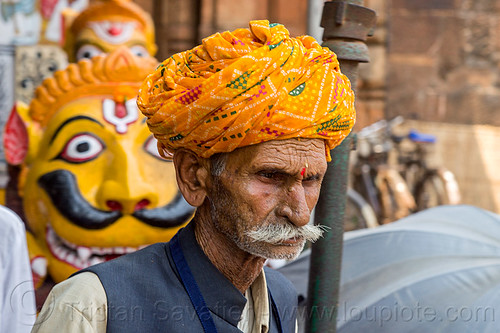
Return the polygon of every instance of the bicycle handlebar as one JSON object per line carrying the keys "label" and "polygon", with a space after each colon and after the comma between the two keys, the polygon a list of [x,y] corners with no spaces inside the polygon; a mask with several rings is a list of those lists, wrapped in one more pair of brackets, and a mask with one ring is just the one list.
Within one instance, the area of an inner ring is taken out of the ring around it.
{"label": "bicycle handlebar", "polygon": [[402,116],[398,116],[388,121],[384,119],[378,121],[360,130],[357,134],[359,138],[367,138],[372,136],[376,134],[380,131],[384,129],[387,134],[390,133],[392,128],[404,122],[404,118]]}

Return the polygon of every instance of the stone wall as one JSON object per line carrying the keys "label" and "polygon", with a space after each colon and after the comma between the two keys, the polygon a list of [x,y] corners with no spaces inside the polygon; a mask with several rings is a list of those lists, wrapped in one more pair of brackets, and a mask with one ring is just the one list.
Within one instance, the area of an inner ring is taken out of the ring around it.
{"label": "stone wall", "polygon": [[500,100],[500,55],[499,51],[500,11],[500,2],[492,0],[393,0],[388,12],[390,25],[387,48],[388,56],[388,98],[387,113],[389,117],[399,114],[418,120],[465,124],[486,124],[500,126],[500,118],[497,110]]}

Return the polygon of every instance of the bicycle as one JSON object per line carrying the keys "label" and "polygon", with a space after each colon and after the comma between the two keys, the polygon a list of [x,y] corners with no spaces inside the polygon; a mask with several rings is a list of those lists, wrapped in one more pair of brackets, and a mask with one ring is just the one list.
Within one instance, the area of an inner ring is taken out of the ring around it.
{"label": "bicycle", "polygon": [[429,134],[422,133],[412,129],[405,136],[400,136],[392,134],[392,139],[395,144],[399,170],[409,187],[416,201],[416,210],[419,211],[440,205],[453,204],[460,204],[461,198],[458,184],[452,172],[442,166],[436,167],[431,167],[427,164],[429,151],[437,141],[436,136]]}
{"label": "bicycle", "polygon": [[405,135],[394,135],[394,128],[404,122],[403,117],[399,116],[389,121],[382,120],[364,128],[357,133],[357,149],[352,156],[350,186],[348,192],[346,209],[344,221],[346,231],[389,223],[415,212],[439,205],[450,204],[458,204],[460,200],[460,192],[453,173],[442,166],[438,167],[429,167],[427,162],[429,150],[436,142],[435,136],[411,130]]}
{"label": "bicycle", "polygon": [[401,218],[410,214],[415,210],[416,206],[415,200],[404,179],[399,172],[397,168],[389,164],[389,154],[393,148],[393,144],[390,133],[393,127],[401,122],[398,118],[389,122],[382,120],[360,130],[357,134],[357,149],[353,155],[351,171],[350,187],[355,191],[360,194],[365,201],[369,203],[377,219],[377,225],[389,223]]}

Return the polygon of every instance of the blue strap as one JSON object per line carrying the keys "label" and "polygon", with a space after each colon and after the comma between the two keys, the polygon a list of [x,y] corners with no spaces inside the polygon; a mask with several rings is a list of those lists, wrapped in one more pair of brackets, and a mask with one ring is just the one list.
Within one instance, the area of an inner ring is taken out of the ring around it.
{"label": "blue strap", "polygon": [[214,321],[207,306],[196,282],[184,256],[178,240],[177,235],[175,235],[170,242],[170,250],[177,270],[180,276],[182,282],[196,311],[198,317],[201,322],[205,333],[217,333]]}

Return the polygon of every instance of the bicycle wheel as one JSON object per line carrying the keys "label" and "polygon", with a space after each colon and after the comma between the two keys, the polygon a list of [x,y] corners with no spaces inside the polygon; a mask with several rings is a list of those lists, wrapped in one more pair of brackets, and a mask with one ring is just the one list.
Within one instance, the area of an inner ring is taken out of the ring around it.
{"label": "bicycle wheel", "polygon": [[443,169],[433,169],[428,171],[424,177],[417,186],[415,193],[415,197],[417,205],[417,210],[422,210],[440,205],[457,204],[460,202],[460,195],[457,184],[453,175],[450,171]]}
{"label": "bicycle wheel", "polygon": [[359,193],[352,189],[348,189],[347,194],[347,199],[344,216],[344,230],[347,231],[355,230],[365,228],[372,228],[378,226],[377,218],[372,208],[364,199]]}
{"label": "bicycle wheel", "polygon": [[390,223],[409,215],[416,207],[415,201],[404,180],[399,173],[395,170],[386,166],[380,166],[375,180],[375,184],[378,190],[382,209],[382,213],[379,217],[379,223],[385,224]]}

